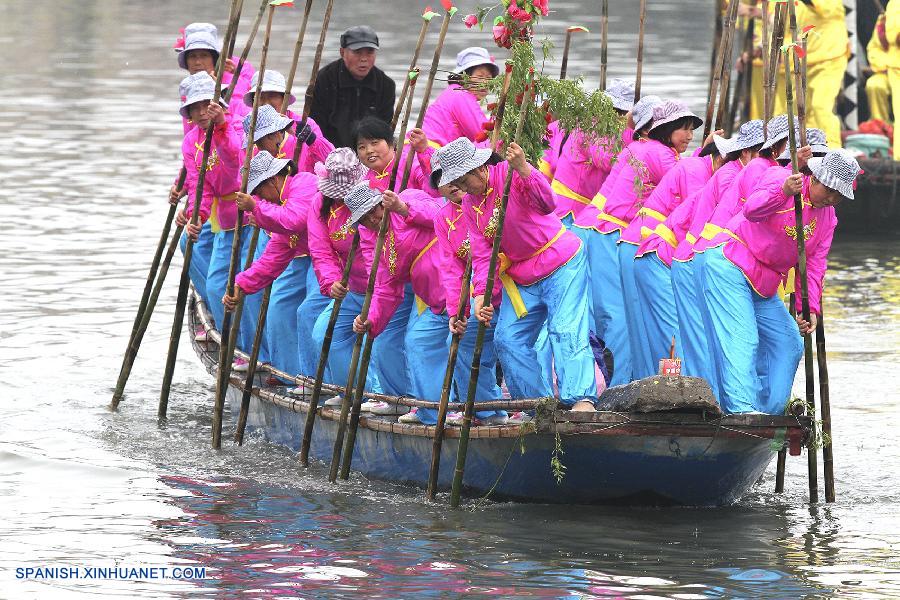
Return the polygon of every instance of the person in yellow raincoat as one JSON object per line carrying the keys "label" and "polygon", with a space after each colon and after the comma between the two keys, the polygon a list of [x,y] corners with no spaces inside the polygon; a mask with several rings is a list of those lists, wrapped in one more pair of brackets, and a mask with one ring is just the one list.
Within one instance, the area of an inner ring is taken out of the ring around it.
{"label": "person in yellow raincoat", "polygon": [[866,49],[869,66],[872,72],[866,82],[865,87],[868,100],[871,118],[880,120],[888,124],[892,123],[890,115],[890,100],[891,96],[888,78],[888,50],[889,46],[885,32],[885,18],[882,14],[878,19],[877,23]]}
{"label": "person in yellow raincoat", "polygon": [[[763,33],[762,13],[758,3],[754,1],[749,2],[745,0],[745,4],[740,8],[739,15],[754,19],[754,31],[750,102],[750,119],[764,119],[764,65],[762,53],[763,49],[762,31]],[[786,100],[783,67],[776,70],[775,95],[771,116],[786,113]],[[770,37],[774,22],[774,3],[768,12],[769,27]],[[790,31],[785,31],[785,43],[790,43]],[[750,57],[741,57],[745,62]]]}
{"label": "person in yellow raincoat", "polygon": [[835,102],[841,89],[849,55],[848,34],[845,21],[845,11],[842,0],[802,0],[796,4],[796,12],[798,29],[802,30],[813,27],[808,33],[807,58],[807,92],[806,105],[808,126],[820,128],[825,132],[829,147],[836,148],[841,147],[841,122],[835,111]]}
{"label": "person in yellow raincoat", "polygon": [[[885,14],[885,30],[888,43],[888,54],[887,58],[888,68],[888,79],[891,90],[891,99],[893,111],[896,116],[900,110],[900,0],[890,0],[886,7]],[[894,160],[900,160],[900,135],[894,135],[893,156]]]}

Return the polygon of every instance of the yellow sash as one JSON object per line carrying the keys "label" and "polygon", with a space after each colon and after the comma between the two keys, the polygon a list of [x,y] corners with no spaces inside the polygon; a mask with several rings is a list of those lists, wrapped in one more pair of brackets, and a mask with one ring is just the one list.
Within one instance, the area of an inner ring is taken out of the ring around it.
{"label": "yellow sash", "polygon": [[553,179],[553,173],[550,165],[547,161],[542,158],[538,163],[538,167],[539,171],[543,174],[549,179]]}
{"label": "yellow sash", "polygon": [[[499,275],[505,291],[516,313],[517,318],[522,318],[528,314],[527,309],[519,291],[517,284],[506,272],[513,262],[504,254],[500,253],[500,264]],[[558,233],[544,245],[525,260],[533,258],[541,254],[550,248],[566,231],[566,227],[562,226]]]}
{"label": "yellow sash", "polygon": [[[413,268],[416,264],[425,254],[431,247],[435,245],[437,238],[435,237],[421,250],[411,263],[410,270],[410,276],[412,273]],[[420,315],[428,308],[428,304],[417,295],[416,294],[415,299],[418,315]]]}
{"label": "yellow sash", "polygon": [[666,220],[666,216],[659,212],[655,210],[646,207],[642,207],[637,214],[639,216],[649,216],[661,222]]}
{"label": "yellow sash", "polygon": [[688,232],[689,233],[686,233],[685,239],[692,245],[696,243],[697,239],[694,235]]}
{"label": "yellow sash", "polygon": [[212,204],[209,220],[212,233],[218,233],[223,231],[218,218],[218,206],[220,202],[236,202],[237,197],[235,192],[234,192],[222,197],[214,197]]}
{"label": "yellow sash", "polygon": [[[436,150],[438,150],[442,148],[440,144],[433,140],[429,139],[427,143],[432,148]],[[408,138],[404,141],[404,146],[409,145],[410,145],[410,142]]]}
{"label": "yellow sash", "polygon": [[607,201],[606,197],[598,192],[595,196],[591,201],[590,204],[596,207],[598,210],[603,211],[604,208]]}
{"label": "yellow sash", "polygon": [[785,297],[792,293],[796,292],[795,285],[795,270],[792,266],[788,272],[785,280],[779,284],[779,289],[778,291],[779,297]]}
{"label": "yellow sash", "polygon": [[627,228],[629,224],[626,222],[604,212],[602,212],[597,215],[597,219],[606,221],[620,226],[624,228]]}
{"label": "yellow sash", "polygon": [[[659,223],[653,231],[655,233],[661,237],[665,241],[673,248],[677,247],[677,238],[673,231],[667,226],[663,223]],[[643,235],[643,229],[642,232]]]}
{"label": "yellow sash", "polygon": [[712,240],[715,236],[724,231],[723,228],[718,226],[711,223],[706,223],[701,233],[700,237],[708,241]]}
{"label": "yellow sash", "polygon": [[583,204],[588,205],[592,203],[592,200],[574,191],[558,180],[554,179],[552,182],[551,187],[554,192],[558,194]]}

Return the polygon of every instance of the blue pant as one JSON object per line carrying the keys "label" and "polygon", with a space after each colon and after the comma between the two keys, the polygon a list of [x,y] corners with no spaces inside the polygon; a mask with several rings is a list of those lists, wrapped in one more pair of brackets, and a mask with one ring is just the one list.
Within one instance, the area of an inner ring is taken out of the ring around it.
{"label": "blue pant", "polygon": [[589,344],[590,316],[589,288],[585,252],[581,249],[571,260],[543,280],[527,286],[517,286],[528,312],[525,316],[518,318],[508,296],[504,294],[494,339],[498,356],[503,366],[505,380],[513,398],[543,397],[552,395],[551,382],[542,377],[542,371],[537,368],[539,358],[534,346],[542,326],[546,323],[558,381],[560,402],[564,406],[571,406],[583,399],[594,401],[596,396],[595,364]]}
{"label": "blue pant", "polygon": [[569,212],[565,217],[561,218],[562,223],[566,228],[571,229],[574,225],[574,217],[573,213]]}
{"label": "blue pant", "polygon": [[629,346],[630,350],[632,371],[631,376],[632,380],[653,376],[658,372],[650,354],[647,343],[647,332],[645,327],[634,274],[634,260],[638,245],[623,242],[618,244],[617,249],[619,268],[622,284],[623,305]]}
{"label": "blue pant", "polygon": [[[348,292],[341,305],[333,332],[331,344],[326,366],[324,381],[332,384],[345,386],[356,335],[352,328],[355,317],[360,314],[364,298],[361,294]],[[324,338],[334,305],[333,299],[318,316],[315,321],[312,334],[317,366]],[[380,391],[373,369],[369,369],[366,381],[366,389],[370,391]]]}
{"label": "blue pant", "polygon": [[309,257],[294,258],[282,274],[273,283],[266,323],[266,335],[269,347],[269,361],[274,367],[291,375],[301,373],[297,353],[297,310],[306,295],[307,271],[311,270]]}
{"label": "blue pant", "polygon": [[410,312],[415,303],[411,285],[407,285],[405,291],[404,298],[385,328],[374,341],[370,370],[374,370],[382,392],[389,395],[410,394],[412,389],[408,375],[407,360],[405,349],[405,341]]}
{"label": "blue pant", "polygon": [[296,309],[296,321],[297,327],[295,335],[296,344],[295,349],[299,358],[298,369],[301,374],[309,376],[315,375],[321,350],[321,342],[315,342],[313,329],[318,318],[330,303],[332,299],[321,294],[314,269],[310,266],[306,271],[305,297],[300,305]]}
{"label": "blue pant", "polygon": [[[417,306],[413,306],[406,338],[406,355],[413,395],[419,399],[439,401],[444,380],[452,335],[448,330],[449,318],[447,314],[436,315],[429,308],[418,315]],[[454,401],[464,402],[467,396],[478,323],[474,319],[469,322],[465,335],[461,338],[453,378],[454,393],[450,396]],[[475,402],[499,399],[503,396],[496,382],[494,371],[497,359],[494,351],[493,327],[486,330],[475,397]],[[418,408],[416,413],[422,423],[432,425],[437,423],[437,410]],[[481,419],[487,418],[495,414],[506,415],[505,411],[492,411],[476,411],[475,416]]]}
{"label": "blue pant", "polygon": [[[234,230],[222,231],[214,235],[214,241],[207,278],[207,290],[210,300],[209,307],[217,325],[221,327],[224,316],[224,307],[221,301],[226,291]],[[237,347],[249,352],[255,335],[256,324],[262,292],[245,296],[239,336],[237,342]],[[241,249],[239,257],[240,262],[238,272],[244,268],[248,254],[251,234],[251,227],[245,226],[241,236]]]}
{"label": "blue pant", "polygon": [[612,352],[614,360],[614,372],[610,386],[625,384],[632,380],[632,362],[626,322],[622,286],[616,244],[621,234],[617,231],[605,235],[594,230],[582,229],[581,232],[589,231],[587,248],[591,290],[596,334]]}
{"label": "blue pant", "polygon": [[727,414],[756,411],[772,414],[783,414],[790,396],[792,384],[803,350],[802,340],[796,324],[778,295],[768,298],[761,296],[754,291],[741,270],[729,261],[723,254],[722,247],[706,250],[704,273],[703,296],[714,350],[713,359],[721,387],[720,405]]}
{"label": "blue pant", "polygon": [[647,338],[645,350],[652,361],[658,366],[659,359],[669,356],[672,338],[676,337],[676,353],[680,357],[682,353],[674,295],[672,290],[671,271],[655,252],[634,259],[634,272],[641,308],[641,314]]}
{"label": "blue pant", "polygon": [[682,371],[683,375],[703,378],[707,380],[715,396],[719,398],[717,375],[709,350],[710,344],[703,318],[703,298],[694,273],[696,256],[690,260],[682,261],[673,260],[671,267],[671,280],[677,314],[680,350],[676,351],[682,358]]}
{"label": "blue pant", "polygon": [[[258,316],[262,298],[262,291],[245,298],[242,319],[242,331],[245,327],[251,329],[254,333],[258,324]],[[271,343],[269,332],[268,317],[259,351],[258,362],[271,362],[271,354],[269,348]],[[254,261],[259,259],[262,255],[270,238],[264,230],[260,229],[258,240],[254,257]],[[246,350],[249,354],[253,339],[251,337],[247,342]],[[244,234],[249,239],[252,234],[252,229],[247,229]],[[245,264],[242,264],[239,272],[244,269]],[[243,323],[247,319],[247,326]],[[272,299],[270,296],[270,306]]]}
{"label": "blue pant", "polygon": [[[207,293],[207,287],[206,280],[214,239],[210,224],[207,222],[202,227],[197,241],[193,244],[191,264],[189,270],[189,277],[195,288],[207,306],[210,307],[210,300]],[[180,250],[184,253],[188,234],[184,233],[179,242]]]}

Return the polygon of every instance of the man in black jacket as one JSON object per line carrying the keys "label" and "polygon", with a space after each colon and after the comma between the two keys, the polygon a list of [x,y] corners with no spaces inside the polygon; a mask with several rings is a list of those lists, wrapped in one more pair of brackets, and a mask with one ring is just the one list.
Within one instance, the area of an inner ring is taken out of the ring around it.
{"label": "man in black jacket", "polygon": [[341,58],[327,65],[319,71],[314,91],[311,116],[320,127],[325,137],[337,147],[353,147],[352,129],[356,121],[365,116],[373,115],[389,123],[393,116],[395,97],[395,82],[382,71],[375,66],[376,54],[379,47],[378,36],[372,28],[367,26],[358,26],[348,29],[341,37]]}

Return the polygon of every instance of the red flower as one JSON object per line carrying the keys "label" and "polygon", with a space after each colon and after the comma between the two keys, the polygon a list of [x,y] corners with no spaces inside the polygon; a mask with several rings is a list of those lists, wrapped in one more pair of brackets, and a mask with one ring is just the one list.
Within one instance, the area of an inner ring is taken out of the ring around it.
{"label": "red flower", "polygon": [[509,15],[514,19],[524,24],[528,24],[531,20],[531,14],[527,11],[521,8],[517,5],[516,0],[511,0],[508,10]]}
{"label": "red flower", "polygon": [[550,112],[546,112],[548,113],[545,113],[545,121],[548,126],[554,119],[553,120],[553,116]]}
{"label": "red flower", "polygon": [[464,19],[464,23],[467,28],[471,28],[478,24],[478,20],[477,16],[473,14],[468,14]]}
{"label": "red flower", "polygon": [[510,31],[503,23],[493,26],[492,31],[495,42],[502,47],[508,48],[511,46]]}
{"label": "red flower", "polygon": [[800,45],[796,44],[793,45],[793,46],[795,53],[797,57],[802,58],[806,56],[807,52]]}
{"label": "red flower", "polygon": [[453,5],[452,0],[441,0],[441,3],[444,9],[449,12],[453,7]]}
{"label": "red flower", "polygon": [[492,111],[496,109],[497,108],[497,104],[496,102],[492,102],[487,104],[487,109],[490,111]]}
{"label": "red flower", "polygon": [[524,95],[524,93],[518,93],[515,98],[515,102],[517,105],[521,105],[523,101]]}
{"label": "red flower", "polygon": [[475,136],[474,141],[477,142],[482,142],[487,140],[488,138],[488,134],[484,131],[479,131]]}
{"label": "red flower", "polygon": [[482,129],[486,131],[493,131],[495,126],[495,125],[493,121],[487,121],[482,123]]}

